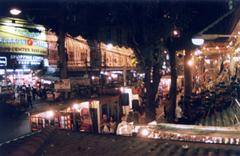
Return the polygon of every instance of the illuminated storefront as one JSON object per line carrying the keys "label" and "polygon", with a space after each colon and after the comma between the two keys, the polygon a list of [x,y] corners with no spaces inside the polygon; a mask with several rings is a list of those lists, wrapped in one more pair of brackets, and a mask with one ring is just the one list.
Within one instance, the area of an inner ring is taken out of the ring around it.
{"label": "illuminated storefront", "polygon": [[1,18],[0,21],[0,74],[8,75],[11,80],[18,79],[24,79],[21,75],[30,74],[31,72],[31,76],[25,77],[29,80],[30,77],[33,78],[34,74],[33,70],[40,70],[49,63],[45,57],[47,54],[48,49],[48,45],[46,41],[46,37],[45,28],[40,25],[30,24],[24,20],[13,18]]}
{"label": "illuminated storefront", "polygon": [[127,48],[123,47],[113,46],[109,47],[109,46],[103,43],[100,43],[101,54],[102,58],[102,67],[117,68],[136,68],[136,60],[134,52],[131,48]]}

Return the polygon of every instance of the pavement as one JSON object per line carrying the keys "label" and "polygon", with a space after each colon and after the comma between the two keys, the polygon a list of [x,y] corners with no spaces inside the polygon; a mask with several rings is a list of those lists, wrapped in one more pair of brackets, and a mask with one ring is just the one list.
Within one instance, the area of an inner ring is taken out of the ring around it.
{"label": "pavement", "polygon": [[38,100],[33,103],[33,108],[27,108],[29,109],[25,112],[23,111],[17,114],[14,114],[3,116],[0,117],[0,143],[3,143],[9,141],[27,134],[31,133],[31,129],[29,119],[29,115],[31,114],[35,114],[49,110],[54,109],[63,109],[67,107],[71,104],[78,101],[79,100],[71,100],[59,102],[55,102],[43,101]]}

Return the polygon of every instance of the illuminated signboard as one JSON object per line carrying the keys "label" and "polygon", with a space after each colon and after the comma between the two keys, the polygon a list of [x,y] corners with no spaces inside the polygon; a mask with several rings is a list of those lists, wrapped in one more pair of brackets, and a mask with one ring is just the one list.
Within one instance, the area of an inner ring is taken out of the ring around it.
{"label": "illuminated signboard", "polygon": [[[4,23],[0,25],[0,53],[16,53],[20,54],[25,53],[23,54],[40,55],[46,55],[47,53],[48,45],[46,41],[46,35],[44,27],[40,27],[43,29],[41,30],[37,29],[37,26],[35,29],[31,27],[31,29],[26,25],[27,26],[23,25],[21,27],[18,25],[14,25],[14,23]],[[30,30],[34,30],[35,31],[30,31]]]}
{"label": "illuminated signboard", "polygon": [[43,67],[44,65],[44,60],[45,60],[44,56],[40,55],[22,54],[8,53],[4,53],[4,55],[3,56],[0,52],[0,69],[8,68],[12,69],[17,68],[25,68],[23,67],[38,69]]}
{"label": "illuminated signboard", "polygon": [[26,55],[10,55],[10,59],[14,59],[18,61],[16,62],[21,65],[40,65],[43,60],[43,57],[42,56]]}
{"label": "illuminated signboard", "polygon": [[7,66],[7,58],[5,57],[0,57],[0,66]]}

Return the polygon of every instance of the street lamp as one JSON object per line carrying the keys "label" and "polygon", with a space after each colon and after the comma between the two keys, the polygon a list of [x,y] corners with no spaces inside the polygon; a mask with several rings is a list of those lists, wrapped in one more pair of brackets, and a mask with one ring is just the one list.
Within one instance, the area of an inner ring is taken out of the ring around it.
{"label": "street lamp", "polygon": [[10,14],[13,15],[19,15],[22,11],[21,10],[16,8],[12,8],[10,11]]}

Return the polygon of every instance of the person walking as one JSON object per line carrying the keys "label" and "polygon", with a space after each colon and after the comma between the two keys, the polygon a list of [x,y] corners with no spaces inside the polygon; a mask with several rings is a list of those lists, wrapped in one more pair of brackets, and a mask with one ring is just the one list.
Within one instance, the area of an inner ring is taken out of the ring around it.
{"label": "person walking", "polygon": [[35,87],[32,87],[32,91],[33,101],[37,100],[36,99],[37,91]]}
{"label": "person walking", "polygon": [[32,109],[33,108],[32,99],[31,92],[28,92],[27,95],[27,99],[28,107],[29,105]]}

